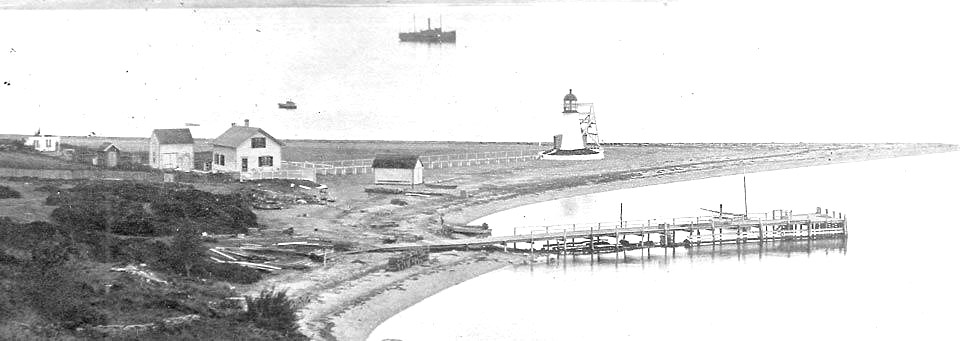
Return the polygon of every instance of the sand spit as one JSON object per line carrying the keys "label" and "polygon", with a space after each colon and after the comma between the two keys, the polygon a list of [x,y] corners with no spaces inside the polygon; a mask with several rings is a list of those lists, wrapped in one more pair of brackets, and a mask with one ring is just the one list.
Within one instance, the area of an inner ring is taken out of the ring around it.
{"label": "sand spit", "polygon": [[[290,226],[296,229],[298,235],[314,235],[352,240],[366,247],[379,245],[383,237],[389,235],[416,236],[425,244],[446,238],[437,232],[439,213],[443,214],[448,223],[466,223],[483,216],[522,205],[560,198],[620,189],[746,173],[941,152],[954,151],[957,146],[941,145],[892,145],[761,146],[765,156],[748,149],[741,151],[720,146],[713,149],[678,147],[652,147],[661,152],[656,158],[635,159],[649,149],[623,149],[619,157],[596,164],[572,164],[559,167],[539,162],[502,166],[451,169],[437,176],[452,178],[471,193],[470,197],[406,198],[408,205],[394,207],[388,203],[395,196],[363,194],[362,189],[370,180],[362,177],[329,177],[324,179],[340,200],[335,208],[306,208],[278,211],[276,218],[268,215],[260,218],[273,228]],[[301,299],[301,331],[313,339],[334,340],[363,340],[381,323],[396,313],[444,289],[479,275],[524,260],[522,255],[478,252],[449,252],[432,254],[430,263],[397,272],[386,272],[384,265],[390,254],[366,253],[349,253],[333,264],[305,272],[283,273],[248,288],[247,292],[270,286],[289,289],[291,296]],[[400,227],[385,230],[371,227],[373,222],[396,221]],[[302,213],[310,218],[295,218]]]}

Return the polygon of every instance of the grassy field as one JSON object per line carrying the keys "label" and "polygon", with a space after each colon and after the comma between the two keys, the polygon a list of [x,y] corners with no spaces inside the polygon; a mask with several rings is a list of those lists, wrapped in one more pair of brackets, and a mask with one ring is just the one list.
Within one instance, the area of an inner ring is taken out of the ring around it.
{"label": "grassy field", "polygon": [[51,156],[39,154],[29,154],[13,152],[0,151],[0,168],[17,168],[40,169],[93,169],[93,166],[84,164],[77,163]]}
{"label": "grassy field", "polygon": [[499,143],[428,141],[423,142],[417,141],[331,141],[309,140],[286,140],[283,155],[284,161],[319,161],[361,159],[372,158],[378,154],[412,154],[424,156],[431,155],[442,155],[483,152],[506,151],[535,150],[539,147],[534,143],[511,143],[507,142]]}

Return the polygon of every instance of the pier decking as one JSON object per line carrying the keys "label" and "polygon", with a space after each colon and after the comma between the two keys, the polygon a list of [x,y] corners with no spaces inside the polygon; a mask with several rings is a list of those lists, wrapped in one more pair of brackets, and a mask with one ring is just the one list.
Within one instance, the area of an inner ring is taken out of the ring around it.
{"label": "pier decking", "polygon": [[[506,249],[523,250],[516,245],[524,242],[528,251],[569,252],[597,252],[607,249],[620,250],[629,248],[690,246],[706,244],[739,243],[786,239],[813,239],[847,235],[847,217],[842,214],[818,209],[816,213],[794,215],[792,211],[776,210],[768,213],[743,215],[732,218],[723,215],[676,218],[666,221],[627,221],[607,223],[559,225],[515,228],[512,235],[472,239],[451,240],[433,244],[399,244],[364,250],[368,252],[382,252],[401,251],[427,247],[434,251],[500,246]],[[614,243],[599,239],[614,237]],[[678,232],[684,240],[677,243]]]}

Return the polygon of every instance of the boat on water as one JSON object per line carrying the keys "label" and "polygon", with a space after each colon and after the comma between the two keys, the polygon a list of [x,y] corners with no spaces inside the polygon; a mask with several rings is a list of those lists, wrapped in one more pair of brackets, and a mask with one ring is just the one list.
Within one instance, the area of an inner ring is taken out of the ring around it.
{"label": "boat on water", "polygon": [[293,109],[297,109],[297,104],[294,102],[289,100],[284,103],[278,103],[279,108],[282,109],[288,109],[292,110]]}
{"label": "boat on water", "polygon": [[464,225],[450,225],[444,224],[443,231],[450,233],[456,233],[473,236],[490,236],[492,232],[486,224],[478,226]]}
{"label": "boat on water", "polygon": [[410,32],[403,32],[399,33],[399,40],[402,42],[414,42],[437,43],[456,43],[456,31],[443,31],[442,26],[437,28],[432,28],[430,19],[428,17],[428,28],[425,30]]}

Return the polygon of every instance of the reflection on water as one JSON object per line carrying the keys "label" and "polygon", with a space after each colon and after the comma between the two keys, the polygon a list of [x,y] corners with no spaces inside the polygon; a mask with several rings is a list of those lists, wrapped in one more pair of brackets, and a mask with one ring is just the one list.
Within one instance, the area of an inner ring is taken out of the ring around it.
{"label": "reflection on water", "polygon": [[601,268],[613,266],[636,264],[643,266],[655,266],[666,267],[673,263],[680,262],[706,262],[723,261],[736,259],[737,261],[762,260],[766,257],[804,257],[816,253],[828,256],[832,254],[846,254],[847,248],[847,238],[837,237],[838,238],[807,240],[785,240],[769,241],[762,243],[729,243],[723,244],[694,246],[687,248],[680,247],[674,248],[649,248],[598,254],[563,255],[551,254],[546,256],[546,263],[529,262],[528,267],[532,270],[538,267],[548,267],[587,266]]}
{"label": "reflection on water", "polygon": [[[960,223],[952,218],[960,181],[954,171],[960,168],[960,152],[749,174],[751,209],[758,211],[828,207],[849,214],[850,235],[846,238],[714,245],[685,248],[656,248],[598,255],[549,256],[551,260],[505,268],[449,288],[387,320],[371,334],[370,340],[393,338],[408,340],[596,340],[683,339],[794,340],[827,339],[940,339],[952,334],[956,307],[960,305],[960,279],[955,270],[960,255],[949,241],[960,240]],[[483,218],[493,226],[551,224],[566,221],[616,221],[622,201],[626,220],[699,214],[697,207],[713,207],[720,202],[734,211],[742,209],[742,175],[624,190],[527,206]],[[573,204],[579,210],[571,217],[560,213]]]}

